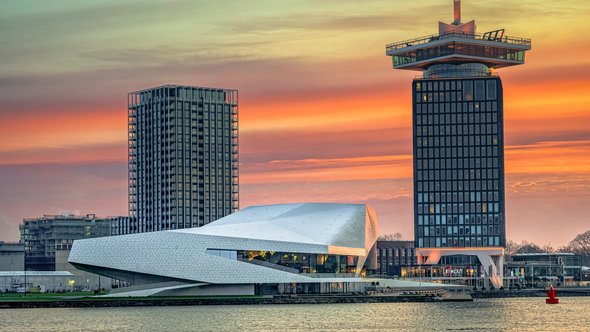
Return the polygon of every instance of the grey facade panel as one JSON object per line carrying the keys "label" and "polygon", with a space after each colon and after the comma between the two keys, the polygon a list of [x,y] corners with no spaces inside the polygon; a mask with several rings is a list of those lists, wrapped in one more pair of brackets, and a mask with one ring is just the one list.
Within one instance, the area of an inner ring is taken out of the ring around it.
{"label": "grey facade panel", "polygon": [[[0,241],[0,271],[21,271],[24,267],[24,244],[20,242],[13,243]],[[5,289],[0,287],[0,290]]]}

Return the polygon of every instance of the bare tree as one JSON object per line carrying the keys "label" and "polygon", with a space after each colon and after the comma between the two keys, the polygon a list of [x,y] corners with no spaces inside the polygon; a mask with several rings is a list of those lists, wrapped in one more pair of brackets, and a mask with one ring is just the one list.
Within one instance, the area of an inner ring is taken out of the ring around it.
{"label": "bare tree", "polygon": [[519,247],[515,252],[516,254],[531,253],[541,253],[546,252],[545,250],[538,245],[537,244],[525,241],[521,241],[523,242],[519,245]]}
{"label": "bare tree", "polygon": [[571,252],[578,255],[585,256],[590,256],[590,230],[583,233],[579,234],[570,242],[566,248]]}
{"label": "bare tree", "polygon": [[385,241],[401,241],[403,240],[403,236],[402,233],[398,232],[394,233],[386,234],[380,236],[378,239],[378,240]]}
{"label": "bare tree", "polygon": [[542,247],[542,252],[547,253],[552,253],[557,251],[549,244],[547,244]]}
{"label": "bare tree", "polygon": [[505,249],[507,254],[509,255],[513,255],[517,253],[521,246],[522,245],[512,240],[507,240]]}

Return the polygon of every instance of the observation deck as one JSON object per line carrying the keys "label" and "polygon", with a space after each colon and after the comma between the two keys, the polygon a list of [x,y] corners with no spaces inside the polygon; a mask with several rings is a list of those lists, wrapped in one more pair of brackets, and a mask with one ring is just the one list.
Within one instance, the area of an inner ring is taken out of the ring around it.
{"label": "observation deck", "polygon": [[420,37],[386,45],[386,55],[391,56],[393,61],[393,68],[423,71],[432,65],[444,63],[457,64],[475,62],[484,64],[491,68],[500,68],[514,65],[525,64],[525,51],[531,50],[531,39],[503,36],[503,29],[482,34],[475,33],[469,34],[461,32],[450,32]]}
{"label": "observation deck", "polygon": [[392,57],[393,69],[401,69],[423,71],[434,65],[444,64],[448,65],[481,64],[490,69],[501,68],[525,63],[525,51],[531,50],[531,39],[505,36],[504,29],[495,30],[481,34],[476,32],[475,21],[472,20],[466,23],[461,23],[461,0],[454,0],[454,21],[450,24],[439,22],[439,33],[390,44],[386,45],[386,55]]}

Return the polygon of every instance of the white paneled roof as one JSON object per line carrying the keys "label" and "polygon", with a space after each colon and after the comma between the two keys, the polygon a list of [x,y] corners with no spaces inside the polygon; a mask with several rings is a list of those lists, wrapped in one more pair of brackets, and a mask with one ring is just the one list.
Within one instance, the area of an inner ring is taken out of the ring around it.
{"label": "white paneled roof", "polygon": [[250,207],[202,227],[198,228],[154,232],[78,240],[74,242],[69,258],[70,263],[83,265],[98,273],[107,269],[209,283],[220,283],[317,282],[317,278],[253,264],[208,253],[206,249],[237,250],[259,250],[280,252],[337,254],[360,256],[359,267],[363,264],[378,235],[377,220],[372,209],[363,204],[336,204],[307,203]]}
{"label": "white paneled roof", "polygon": [[365,222],[369,208],[364,204],[305,203],[304,203],[302,204],[284,204],[249,207],[237,213],[232,214],[200,228],[182,229],[173,231],[184,233],[213,235],[254,239],[329,245],[346,247],[365,248]]}

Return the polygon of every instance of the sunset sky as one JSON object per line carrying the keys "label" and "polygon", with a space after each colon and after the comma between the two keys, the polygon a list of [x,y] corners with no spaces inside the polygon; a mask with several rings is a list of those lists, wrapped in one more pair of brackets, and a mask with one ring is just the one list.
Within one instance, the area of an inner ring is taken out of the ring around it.
{"label": "sunset sky", "polygon": [[[70,212],[106,216],[127,214],[127,92],[169,83],[234,88],[240,91],[240,206],[292,202],[366,202],[375,208],[383,233],[399,232],[413,240],[411,117],[411,79],[419,73],[394,70],[385,54],[385,44],[437,32],[437,21],[452,22],[452,0],[423,0],[409,1],[371,0],[129,1],[22,1],[0,1],[0,240],[16,241],[21,218]],[[526,64],[498,71],[503,80],[505,110],[507,239],[532,241],[557,247],[566,244],[577,234],[590,229],[590,7],[588,0],[491,0],[487,1],[463,0],[463,20],[475,19],[480,32],[505,28],[507,35],[532,38],[533,49],[527,55]]]}

